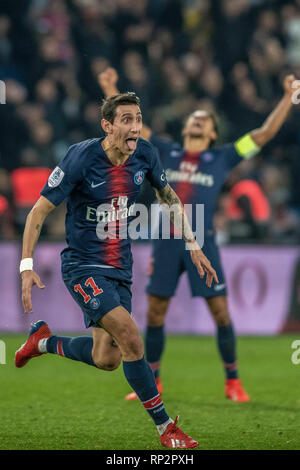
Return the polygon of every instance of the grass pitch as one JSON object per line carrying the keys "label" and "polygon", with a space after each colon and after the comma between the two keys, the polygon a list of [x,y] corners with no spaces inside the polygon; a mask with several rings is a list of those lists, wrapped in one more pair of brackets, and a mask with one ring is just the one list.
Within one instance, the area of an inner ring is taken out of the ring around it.
{"label": "grass pitch", "polygon": [[[179,413],[181,428],[200,442],[199,450],[275,449],[282,450],[300,449],[300,399],[299,388],[300,366],[291,363],[292,352],[291,343],[298,337],[292,336],[270,337],[240,337],[238,341],[238,351],[241,377],[244,385],[251,398],[251,402],[238,404],[225,399],[223,370],[216,350],[215,337],[169,336],[162,364],[162,376],[165,388],[163,398],[168,413],[174,418]],[[14,351],[25,341],[25,336],[0,336],[6,343],[7,352],[6,365],[0,365],[1,388],[0,395],[0,449],[34,450],[38,449],[75,450],[87,449],[104,450],[117,450],[164,449],[160,444],[152,421],[139,402],[125,402],[124,397],[130,390],[121,367],[116,371],[105,372],[89,366],[50,354],[32,359],[22,370],[14,367]]]}

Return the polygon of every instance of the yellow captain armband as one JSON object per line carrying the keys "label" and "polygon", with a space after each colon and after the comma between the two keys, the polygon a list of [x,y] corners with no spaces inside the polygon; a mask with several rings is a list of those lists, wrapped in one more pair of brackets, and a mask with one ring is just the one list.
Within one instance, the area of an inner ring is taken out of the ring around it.
{"label": "yellow captain armband", "polygon": [[250,134],[249,133],[243,136],[234,143],[234,146],[236,150],[240,157],[242,157],[246,159],[249,159],[255,156],[260,150],[260,149],[253,140]]}

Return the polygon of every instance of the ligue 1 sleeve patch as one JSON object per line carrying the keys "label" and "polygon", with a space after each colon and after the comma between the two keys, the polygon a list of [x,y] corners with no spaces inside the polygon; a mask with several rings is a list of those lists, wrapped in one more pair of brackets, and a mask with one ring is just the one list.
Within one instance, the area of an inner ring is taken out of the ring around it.
{"label": "ligue 1 sleeve patch", "polygon": [[48,180],[48,186],[52,188],[57,187],[61,182],[64,176],[64,171],[60,168],[57,166],[53,171],[49,177]]}

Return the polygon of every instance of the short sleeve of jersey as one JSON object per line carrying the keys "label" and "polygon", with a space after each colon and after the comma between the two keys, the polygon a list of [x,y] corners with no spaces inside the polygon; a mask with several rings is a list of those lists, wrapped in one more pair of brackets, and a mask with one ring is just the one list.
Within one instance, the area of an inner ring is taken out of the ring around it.
{"label": "short sleeve of jersey", "polygon": [[180,144],[173,141],[172,140],[160,137],[154,134],[152,134],[150,139],[150,143],[155,146],[159,153],[161,160],[164,165],[167,164],[167,163],[172,152],[176,152],[177,154],[181,151],[181,147]]}
{"label": "short sleeve of jersey", "polygon": [[234,143],[230,143],[232,144],[227,144],[221,147],[218,147],[218,151],[220,152],[220,157],[223,157],[224,161],[224,165],[227,170],[229,171],[244,160],[243,157],[240,156],[237,151]]}
{"label": "short sleeve of jersey", "polygon": [[58,206],[63,200],[67,198],[82,177],[82,166],[79,157],[81,153],[79,146],[75,144],[69,148],[68,152],[58,165],[53,171],[49,177],[47,182],[42,190],[40,194],[46,198],[56,206]]}
{"label": "short sleeve of jersey", "polygon": [[152,145],[151,154],[151,165],[149,169],[147,174],[147,178],[152,186],[157,189],[161,189],[167,185],[167,181],[165,172],[160,159],[159,156],[158,152]]}
{"label": "short sleeve of jersey", "polygon": [[228,144],[220,148],[219,149],[224,158],[224,162],[226,170],[230,170],[242,161],[246,159],[246,160],[255,156],[261,149],[257,145],[252,138],[250,133],[243,136],[233,143],[232,144]]}
{"label": "short sleeve of jersey", "polygon": [[172,141],[164,138],[162,138],[154,134],[152,134],[150,140],[151,144],[155,146],[161,154],[165,153],[165,152],[169,151],[172,145]]}

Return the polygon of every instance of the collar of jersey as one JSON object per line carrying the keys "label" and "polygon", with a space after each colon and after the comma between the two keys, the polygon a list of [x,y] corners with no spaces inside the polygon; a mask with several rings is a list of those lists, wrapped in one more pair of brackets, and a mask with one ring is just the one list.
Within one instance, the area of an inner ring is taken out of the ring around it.
{"label": "collar of jersey", "polygon": [[183,149],[183,156],[184,158],[187,157],[192,160],[198,160],[200,161],[202,154],[205,151],[190,151]]}
{"label": "collar of jersey", "polygon": [[[106,137],[101,137],[100,139],[99,137],[99,142],[100,150],[102,154],[105,158],[107,162],[109,162],[111,166],[119,168],[123,167],[128,164],[128,163],[130,159],[135,153],[137,149],[137,147],[134,153],[130,155],[124,163],[120,165],[114,165],[109,158],[103,148],[101,143],[105,138]],[[137,144],[138,146],[138,143]]]}

